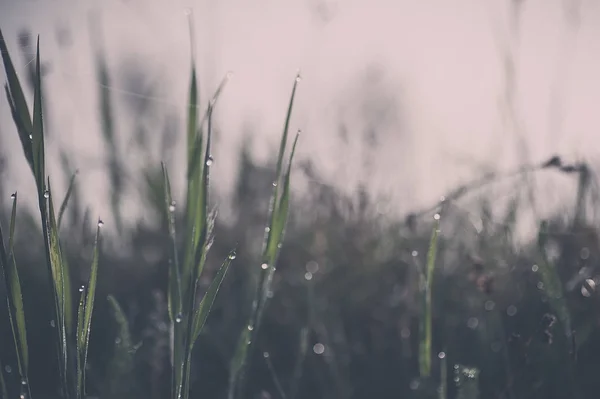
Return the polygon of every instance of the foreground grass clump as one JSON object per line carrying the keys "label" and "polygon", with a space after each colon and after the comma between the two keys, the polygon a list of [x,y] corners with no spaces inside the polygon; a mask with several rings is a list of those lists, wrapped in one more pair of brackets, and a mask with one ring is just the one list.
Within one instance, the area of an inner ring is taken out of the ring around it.
{"label": "foreground grass clump", "polygon": [[[220,287],[231,263],[236,257],[235,250],[231,251],[217,272],[213,281],[199,301],[199,283],[214,236],[216,212],[209,209],[209,179],[212,162],[211,143],[213,110],[229,76],[223,81],[210,101],[205,115],[200,120],[195,66],[192,62],[187,125],[187,190],[184,219],[185,223],[183,257],[180,262],[175,214],[177,205],[171,194],[170,179],[166,165],[162,164],[162,184],[164,192],[164,207],[171,247],[168,290],[168,311],[172,333],[171,350],[171,398],[189,398],[192,350],[205,324]],[[53,326],[56,332],[55,340],[60,379],[60,397],[81,399],[86,396],[86,370],[92,318],[98,276],[100,228],[104,223],[98,219],[89,284],[79,287],[79,302],[74,323],[71,289],[71,273],[59,239],[59,225],[71,195],[74,178],[60,208],[59,223],[55,216],[50,179],[46,174],[39,41],[37,46],[33,114],[31,118],[23,91],[3,37],[0,30],[0,48],[8,81],[6,93],[25,156],[35,178],[51,290],[54,300]],[[298,135],[293,146],[287,171],[282,170],[294,97],[299,78],[294,85],[279,151],[268,225],[263,248],[262,274],[258,284],[250,321],[242,333],[237,353],[232,364],[232,393],[240,383],[246,363],[246,354],[252,342],[252,326],[258,328],[275,268],[275,263],[283,240],[289,207],[291,166]],[[28,347],[21,284],[13,250],[17,197],[14,193],[8,248],[4,248],[4,238],[0,228],[0,261],[7,286],[9,312],[21,380],[21,397],[31,397],[30,382],[28,376]],[[4,377],[0,381],[4,397],[8,391]],[[118,303],[111,297],[116,314],[121,313]]]}

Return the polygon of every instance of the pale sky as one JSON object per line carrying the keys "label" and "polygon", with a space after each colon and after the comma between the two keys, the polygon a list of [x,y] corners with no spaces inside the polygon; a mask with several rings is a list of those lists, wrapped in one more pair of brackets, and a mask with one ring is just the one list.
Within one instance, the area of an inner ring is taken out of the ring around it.
{"label": "pale sky", "polygon": [[[180,0],[108,0],[101,2],[66,0],[0,0],[0,25],[19,68],[25,65],[17,47],[17,33],[24,27],[41,36],[42,59],[52,67],[45,79],[52,139],[77,151],[77,163],[91,203],[99,214],[108,213],[108,201],[95,193],[106,191],[102,176],[88,161],[102,159],[97,106],[98,83],[94,75],[89,21],[100,23],[112,78],[112,94],[119,104],[132,95],[118,78],[119,66],[132,59],[146,66],[160,91],[150,100],[182,117],[189,76],[190,50],[187,20],[190,11],[195,21],[196,50],[204,101],[228,70],[234,73],[217,108],[221,133],[215,149],[214,181],[225,192],[230,189],[242,130],[249,125],[255,134],[254,148],[259,159],[275,154],[295,73],[300,69],[302,77],[291,127],[303,131],[298,151],[299,158],[311,158],[324,176],[347,190],[362,180],[375,192],[390,192],[401,212],[430,203],[456,185],[473,177],[485,167],[506,169],[524,162],[518,146],[523,139],[530,162],[539,162],[557,153],[570,159],[583,158],[594,162],[600,147],[596,145],[600,123],[600,1],[516,0],[521,6],[517,14],[510,0],[253,0],[188,1]],[[5,98],[0,98],[0,128],[2,139],[19,157],[11,157],[12,164],[20,165],[20,151]],[[514,65],[514,102],[518,127],[502,116],[507,84],[506,66]],[[572,186],[547,174],[543,180],[548,202],[571,197]],[[379,125],[378,150],[370,155],[364,151],[364,127],[370,119]],[[120,112],[117,129],[124,146],[131,136],[131,125],[126,112]],[[30,178],[12,175],[5,184],[26,193],[33,185]],[[56,32],[61,26],[70,30],[72,45],[62,49],[57,45]],[[341,120],[348,126],[348,144],[339,140],[336,127]],[[174,175],[182,172],[181,158],[168,160]]]}

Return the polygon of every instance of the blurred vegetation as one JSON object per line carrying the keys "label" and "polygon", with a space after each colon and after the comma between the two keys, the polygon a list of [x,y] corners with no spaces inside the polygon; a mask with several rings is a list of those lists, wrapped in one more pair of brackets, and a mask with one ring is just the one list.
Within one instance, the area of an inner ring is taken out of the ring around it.
{"label": "blurred vegetation", "polygon": [[[398,219],[380,212],[381,200],[360,187],[355,194],[344,194],[322,179],[309,161],[300,162],[300,170],[310,181],[307,191],[293,195],[287,232],[268,296],[274,299],[268,305],[250,358],[243,398],[512,398],[591,398],[599,391],[600,308],[598,300],[600,245],[593,209],[600,207],[596,178],[589,164],[569,164],[556,155],[541,165],[528,166],[510,175],[488,174],[448,194],[441,203]],[[91,398],[166,398],[171,390],[169,318],[167,292],[170,251],[160,162],[149,162],[142,166],[136,183],[144,205],[153,211],[145,221],[129,224],[121,219],[120,203],[124,176],[136,175],[115,142],[109,92],[101,90],[103,137],[107,143],[106,171],[112,185],[110,201],[121,234],[103,238],[88,360],[87,391]],[[233,211],[226,223],[216,220],[215,237],[200,286],[204,293],[222,261],[235,246],[238,254],[225,280],[192,357],[191,397],[226,398],[231,364],[241,331],[247,325],[261,261],[260,249],[275,172],[275,161],[265,165],[254,162],[247,144],[241,146],[234,194],[226,200]],[[13,252],[19,261],[29,344],[29,376],[33,398],[57,398],[59,376],[53,342],[51,293],[46,276],[42,232],[35,223],[36,215],[21,207]],[[567,175],[578,181],[573,205],[545,220],[537,220],[540,229],[529,242],[515,239],[520,219],[535,216],[522,175],[542,170]],[[76,179],[61,227],[62,251],[72,271],[72,287],[75,291],[88,277],[95,231]],[[11,389],[18,382],[17,359],[6,305],[0,308],[0,357],[9,397],[17,397]],[[161,136],[161,148],[168,151],[177,133],[170,125],[152,131],[141,122],[134,128],[135,150],[151,160],[156,158],[146,140],[150,135]],[[420,377],[420,322],[431,316],[430,372]],[[502,207],[495,206],[496,198],[484,190],[504,176],[518,187]],[[139,102],[130,107],[140,122],[162,110]],[[434,214],[440,214],[435,265],[427,260],[433,228],[437,229]],[[10,219],[9,188],[0,184],[3,224]],[[75,173],[67,153],[60,151],[66,184]],[[98,60],[98,75],[108,83],[110,71]],[[422,306],[425,291],[431,293],[431,307]],[[121,237],[129,237],[127,252],[120,251]],[[178,208],[175,223],[185,223]],[[12,173],[0,162],[2,174]],[[476,198],[467,205],[464,198]]]}

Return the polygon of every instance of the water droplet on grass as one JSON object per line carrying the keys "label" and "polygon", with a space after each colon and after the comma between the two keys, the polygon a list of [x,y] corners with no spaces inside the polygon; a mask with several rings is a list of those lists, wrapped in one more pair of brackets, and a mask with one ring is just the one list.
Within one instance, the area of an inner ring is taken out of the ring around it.
{"label": "water droplet on grass", "polygon": [[53,329],[55,326],[55,321],[53,320],[50,321],[50,325]]}
{"label": "water droplet on grass", "polygon": [[261,269],[266,270],[268,268],[268,264],[267,263],[263,263],[261,266]]}
{"label": "water droplet on grass", "polygon": [[414,257],[417,257],[418,255],[418,251],[414,250],[413,250],[411,254],[413,258]]}
{"label": "water droplet on grass", "polygon": [[175,322],[178,323],[180,323],[182,321],[183,317],[181,313],[178,313],[175,318]]}
{"label": "water droplet on grass", "polygon": [[13,193],[13,195],[12,193],[10,197],[13,201],[16,197],[16,193]]}
{"label": "water droplet on grass", "polygon": [[475,317],[470,317],[467,322],[467,326],[472,329],[476,329],[477,328],[479,324],[479,320]]}
{"label": "water droplet on grass", "polygon": [[228,258],[231,260],[237,259],[236,258],[237,254],[234,252],[233,252],[229,254]]}
{"label": "water droplet on grass", "polygon": [[323,354],[325,350],[325,346],[321,343],[316,343],[313,347],[313,352],[318,355],[319,355]]}
{"label": "water droplet on grass", "polygon": [[80,286],[79,291],[79,292],[83,292],[85,288],[85,287],[84,285]]}
{"label": "water droplet on grass", "polygon": [[311,272],[306,272],[304,276],[304,278],[308,281],[312,280],[313,275],[312,274]]}
{"label": "water droplet on grass", "polygon": [[531,269],[533,272],[537,272],[539,270],[539,266],[535,264],[533,264]]}
{"label": "water droplet on grass", "polygon": [[445,352],[441,351],[443,352],[439,352],[438,354],[438,358],[440,359],[444,359],[446,356]]}
{"label": "water droplet on grass", "polygon": [[438,213],[437,212],[434,216],[434,220],[440,220],[440,214]]}
{"label": "water droplet on grass", "polygon": [[104,226],[104,222],[101,220],[99,220],[97,225],[99,226],[97,227],[102,227]]}
{"label": "water droplet on grass", "polygon": [[582,285],[581,290],[581,294],[585,297],[591,297],[596,288],[596,284],[594,280],[590,278],[587,278]]}
{"label": "water droplet on grass", "polygon": [[45,199],[49,198],[50,194],[48,190],[46,190],[43,195]]}
{"label": "water droplet on grass", "polygon": [[176,209],[176,202],[174,201],[172,201],[169,206],[169,210],[170,212],[174,212]]}
{"label": "water droplet on grass", "polygon": [[207,167],[208,166],[211,166],[213,164],[214,160],[212,156],[209,156],[206,162]]}
{"label": "water droplet on grass", "polygon": [[254,328],[253,325],[249,324],[247,327],[248,331],[253,331]]}

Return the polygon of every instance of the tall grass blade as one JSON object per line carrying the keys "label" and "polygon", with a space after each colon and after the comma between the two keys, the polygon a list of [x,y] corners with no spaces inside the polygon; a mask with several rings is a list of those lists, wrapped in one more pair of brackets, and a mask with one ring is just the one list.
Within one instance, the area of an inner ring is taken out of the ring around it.
{"label": "tall grass blade", "polygon": [[438,236],[439,228],[439,215],[435,215],[437,216],[431,237],[427,255],[427,261],[425,275],[421,275],[422,293],[422,308],[420,324],[419,349],[419,367],[421,377],[429,377],[431,370],[432,325],[432,297],[433,281],[437,251]]}
{"label": "tall grass blade", "polygon": [[115,340],[115,349],[108,368],[109,375],[107,379],[108,385],[106,388],[106,394],[101,397],[112,398],[128,397],[128,393],[133,392],[132,379],[132,373],[134,369],[134,355],[137,349],[133,344],[128,321],[126,315],[116,299],[109,294],[108,301],[112,308],[117,326],[117,336]]}
{"label": "tall grass blade", "polygon": [[[280,197],[279,188],[282,178],[282,172],[283,160],[288,137],[289,126],[297,87],[300,77],[299,73],[295,79],[287,111],[277,160],[276,173],[272,195],[270,200],[268,222],[263,243],[262,254],[262,264],[268,267],[261,267],[259,281],[257,286],[251,314],[247,326],[241,333],[236,350],[230,366],[230,378],[228,398],[233,399],[242,392],[244,385],[246,360],[249,354],[254,337],[258,330],[264,306],[268,297],[277,258],[284,234],[289,204],[289,175],[293,154],[293,149],[290,158],[290,164],[284,185],[284,194]],[[294,146],[298,138],[297,134]]]}
{"label": "tall grass blade", "polygon": [[77,392],[78,399],[85,397],[85,374],[91,328],[91,323],[96,291],[99,259],[99,250],[100,228],[101,222],[99,219],[97,227],[89,279],[87,289],[85,286],[81,293],[81,297],[79,309],[78,322],[83,323],[78,328],[77,347],[78,351],[77,364],[78,373]]}
{"label": "tall grass blade", "polygon": [[27,161],[33,173],[33,155],[31,139],[33,128],[29,109],[20,83],[13,64],[4,37],[0,29],[0,52],[2,56],[5,71],[7,78],[7,83],[5,86],[5,90],[11,111],[24,152]]}
{"label": "tall grass blade", "polygon": [[67,191],[59,209],[58,220],[58,229],[60,230],[64,213],[65,212],[74,189],[75,185],[76,178],[79,171],[75,171],[72,175],[70,179],[69,185]]}
{"label": "tall grass blade", "polygon": [[6,285],[9,316],[17,357],[18,367],[21,378],[28,385],[28,362],[29,356],[22,293],[20,281],[13,250],[16,219],[17,195],[16,193],[12,195],[13,201],[9,231],[8,252],[4,245],[4,236],[0,225],[0,262],[2,266],[2,272]]}
{"label": "tall grass blade", "polygon": [[168,302],[169,314],[172,321],[182,317],[182,301],[181,272],[178,257],[178,251],[176,237],[175,216],[176,204],[172,198],[170,181],[166,165],[162,163],[164,195],[164,201],[165,211],[171,243],[171,256],[172,266],[169,270],[169,291]]}

